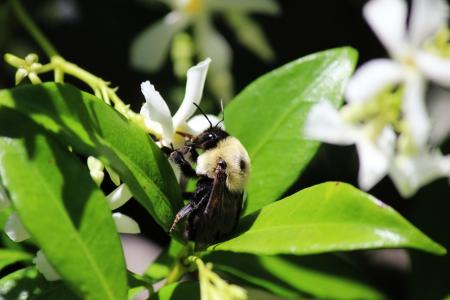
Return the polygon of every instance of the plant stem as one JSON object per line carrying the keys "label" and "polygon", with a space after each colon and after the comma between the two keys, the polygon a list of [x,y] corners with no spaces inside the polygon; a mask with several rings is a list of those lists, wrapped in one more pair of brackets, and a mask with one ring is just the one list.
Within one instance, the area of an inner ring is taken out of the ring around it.
{"label": "plant stem", "polygon": [[46,54],[50,58],[58,55],[58,54],[55,48],[47,38],[43,34],[31,18],[22,5],[19,0],[9,0],[13,10],[18,19],[28,32],[35,40]]}
{"label": "plant stem", "polygon": [[185,272],[185,268],[184,267],[181,263],[180,261],[177,261],[171,271],[167,277],[165,285],[167,285],[176,282],[183,276]]}

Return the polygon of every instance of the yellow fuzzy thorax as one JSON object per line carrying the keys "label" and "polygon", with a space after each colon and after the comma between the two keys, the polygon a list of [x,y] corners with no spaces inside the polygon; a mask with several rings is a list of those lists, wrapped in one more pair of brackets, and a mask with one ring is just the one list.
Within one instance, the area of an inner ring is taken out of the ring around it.
{"label": "yellow fuzzy thorax", "polygon": [[220,159],[224,160],[227,164],[226,171],[227,178],[226,185],[229,190],[233,192],[243,192],[249,176],[251,169],[250,159],[246,150],[239,140],[230,136],[219,142],[215,148],[207,150],[198,157],[197,162],[196,173],[199,175],[205,175],[210,178],[214,178],[217,164]]}

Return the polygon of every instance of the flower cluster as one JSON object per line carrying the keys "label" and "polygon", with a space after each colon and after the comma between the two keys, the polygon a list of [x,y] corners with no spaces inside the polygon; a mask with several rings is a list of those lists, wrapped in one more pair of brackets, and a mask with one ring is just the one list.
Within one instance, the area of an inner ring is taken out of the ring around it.
{"label": "flower cluster", "polygon": [[[172,54],[175,70],[178,76],[182,76],[186,70],[182,66],[190,66],[190,58],[196,51],[201,58],[211,57],[215,63],[211,66],[211,79],[209,83],[212,91],[220,98],[227,100],[231,98],[232,88],[231,64],[232,58],[232,51],[228,43],[222,35],[216,31],[212,23],[214,14],[220,14],[224,16],[226,21],[235,32],[238,40],[262,59],[268,61],[272,60],[274,55],[261,29],[248,15],[252,13],[277,14],[280,10],[275,1],[271,0],[163,0],[163,2],[170,6],[172,11],[161,20],[151,25],[137,36],[131,47],[131,62],[134,67],[146,71],[154,71],[160,68],[165,60],[172,43]],[[181,32],[191,25],[192,29],[193,43],[190,36]]]}
{"label": "flower cluster", "polygon": [[[145,124],[151,132],[154,132],[159,141],[159,145],[168,147],[171,146],[177,148],[184,145],[184,138],[179,132],[197,135],[209,127],[208,121],[203,115],[192,116],[197,108],[194,104],[199,105],[202,97],[206,76],[211,59],[208,58],[187,70],[186,92],[182,103],[176,113],[172,116],[168,106],[160,94],[149,81],[141,83],[141,89],[146,101],[142,106],[140,113],[144,118]],[[208,115],[208,119],[214,124],[219,122],[218,118],[212,115]]]}
{"label": "flower cluster", "polygon": [[201,299],[204,300],[222,299],[225,300],[243,300],[247,299],[247,294],[246,290],[236,285],[230,284],[223,280],[222,278],[212,271],[213,263],[207,263],[206,266],[201,259],[197,257],[189,257],[194,261],[197,266],[198,270],[198,274],[200,286]]}
{"label": "flower cluster", "polygon": [[446,38],[450,34],[447,25],[449,7],[444,0],[413,0],[410,18],[407,27],[407,4],[405,0],[371,0],[364,6],[363,13],[365,18],[390,55],[390,59],[377,59],[367,62],[358,69],[349,83],[345,95],[347,103],[339,112],[325,100],[311,109],[305,128],[305,136],[329,143],[347,145],[356,144],[360,162],[359,185],[366,190],[370,189],[388,173],[401,194],[406,197],[413,195],[420,187],[436,178],[450,175],[450,158],[431,148],[429,141],[431,124],[426,107],[426,89],[428,81],[450,88],[450,47]]}

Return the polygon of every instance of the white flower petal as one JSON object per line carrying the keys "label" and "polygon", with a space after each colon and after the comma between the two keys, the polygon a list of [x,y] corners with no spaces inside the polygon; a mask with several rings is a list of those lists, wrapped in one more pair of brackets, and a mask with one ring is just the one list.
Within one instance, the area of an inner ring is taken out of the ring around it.
{"label": "white flower petal", "polygon": [[10,206],[11,204],[9,197],[7,195],[5,190],[1,184],[0,185],[0,211]]}
{"label": "white flower petal", "polygon": [[60,275],[56,272],[52,266],[51,266],[46,257],[40,249],[36,254],[36,256],[33,260],[33,262],[36,266],[37,270],[44,276],[46,280],[50,281],[54,281],[59,280],[61,279]]}
{"label": "white flower petal", "polygon": [[224,37],[215,30],[211,21],[208,17],[201,17],[197,19],[194,27],[196,40],[196,45],[201,57],[210,57],[212,60],[208,82],[209,86],[216,96],[223,99],[225,98],[225,102],[231,98],[233,87],[233,81],[230,70],[231,69],[232,53],[232,49]]}
{"label": "white flower petal", "polygon": [[407,5],[405,0],[371,0],[364,6],[363,13],[366,20],[384,46],[393,57],[401,57],[405,48],[407,9]]}
{"label": "white flower petal", "polygon": [[420,46],[435,34],[438,30],[447,25],[447,21],[449,12],[448,6],[445,0],[412,0],[412,6],[409,27],[410,41],[416,46]]}
{"label": "white flower petal", "polygon": [[100,186],[104,178],[104,172],[95,170],[94,171],[90,171],[90,175],[91,177],[98,186]]}
{"label": "white flower petal", "polygon": [[387,174],[392,156],[394,152],[395,144],[395,134],[392,128],[388,127],[385,127],[382,132],[375,145],[367,136],[361,135],[356,144],[360,163],[359,169],[358,180],[360,187],[364,190],[369,190]]}
{"label": "white flower petal", "polygon": [[106,198],[110,208],[112,210],[119,208],[132,198],[132,194],[131,192],[125,183],[123,183],[119,186],[109,194]]}
{"label": "white flower petal", "polygon": [[145,97],[146,101],[145,108],[141,109],[141,112],[148,113],[148,115],[143,115],[150,119],[158,122],[161,124],[163,131],[163,138],[169,145],[172,141],[174,132],[171,114],[169,109],[166,103],[160,94],[149,81],[141,83],[141,90]]}
{"label": "white flower petal", "polygon": [[431,80],[445,87],[450,88],[450,59],[440,57],[434,54],[423,51],[418,51],[415,56],[417,64],[426,77]]}
{"label": "white flower petal", "polygon": [[118,232],[121,233],[132,234],[136,234],[140,233],[140,229],[138,223],[131,218],[123,214],[119,213],[113,213],[112,216],[116,226]]}
{"label": "white flower petal", "polygon": [[15,242],[21,242],[29,238],[30,238],[30,236],[26,229],[24,227],[17,214],[16,213],[12,213],[9,217],[5,224],[4,228],[5,232],[10,239]]}
{"label": "white flower petal", "polygon": [[142,31],[134,40],[131,46],[131,53],[130,57],[132,66],[137,69],[145,71],[156,71],[161,67],[165,60],[169,51],[170,44],[174,35],[185,28],[189,24],[189,19],[184,15],[178,12],[172,12],[164,17],[164,19],[152,24]]}
{"label": "white flower petal", "polygon": [[100,186],[104,178],[104,174],[103,169],[104,171],[104,166],[102,162],[96,158],[92,156],[89,156],[87,160],[87,165],[90,172],[91,177],[98,186]]}
{"label": "white flower petal", "polygon": [[[204,115],[197,115],[193,117],[187,122],[187,126],[186,131],[191,134],[193,135],[197,135],[201,133],[205,130],[209,128],[210,128],[210,124]],[[208,114],[207,116],[212,125],[212,126],[216,126],[219,123],[218,127],[224,129],[224,123],[219,121],[222,121],[217,116]]]}
{"label": "white flower petal", "polygon": [[415,146],[422,149],[427,143],[429,136],[431,126],[425,104],[425,86],[426,82],[421,74],[417,72],[410,72],[405,80],[404,93],[404,97],[402,107],[404,117],[408,124],[410,131],[415,142]]}
{"label": "white flower petal", "polygon": [[275,55],[262,29],[257,22],[252,19],[248,14],[239,12],[230,12],[232,13],[226,14],[226,16],[228,23],[233,29],[239,42],[244,46],[255,54],[261,59],[267,62],[274,61]]}
{"label": "white flower petal", "polygon": [[317,140],[333,144],[344,145],[349,145],[355,143],[357,132],[357,128],[345,123],[338,111],[327,101],[321,101],[312,107],[308,115],[305,125],[303,135],[304,133],[305,138]]}
{"label": "white flower petal", "polygon": [[190,68],[187,73],[187,78],[185,95],[181,105],[175,114],[173,118],[173,124],[174,128],[177,128],[189,118],[193,115],[197,108],[194,103],[198,105],[200,102],[202,97],[206,76],[211,59],[207,58],[195,66]]}
{"label": "white flower petal", "polygon": [[389,85],[399,83],[404,78],[404,72],[401,65],[390,59],[374,59],[362,65],[355,73],[348,83],[345,94],[346,100],[350,103],[359,103],[369,101],[380,92]]}
{"label": "white flower petal", "polygon": [[438,152],[427,153],[429,152],[423,152],[418,155],[414,156],[401,155],[397,156],[394,160],[389,174],[397,189],[403,197],[410,197],[416,193],[419,188],[440,177],[449,176],[450,174],[450,156],[444,156]]}
{"label": "white flower petal", "polygon": [[141,107],[140,111],[140,115],[142,115],[144,119],[145,126],[153,133],[157,135],[158,137],[162,137],[163,133],[163,129],[160,123],[150,119],[150,112],[149,107],[146,102]]}
{"label": "white flower petal", "polygon": [[436,146],[441,144],[446,139],[450,132],[450,92],[448,89],[440,88],[436,86],[432,88],[429,97],[428,95],[427,108],[432,124],[429,141],[432,146]]}
{"label": "white flower petal", "polygon": [[87,165],[90,171],[102,171],[104,170],[104,166],[102,162],[98,159],[92,156],[89,156],[87,159]]}

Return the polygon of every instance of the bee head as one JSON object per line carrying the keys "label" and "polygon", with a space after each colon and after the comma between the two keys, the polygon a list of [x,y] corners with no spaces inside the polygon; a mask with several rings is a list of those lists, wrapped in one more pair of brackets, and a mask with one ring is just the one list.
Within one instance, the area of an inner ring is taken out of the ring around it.
{"label": "bee head", "polygon": [[202,149],[207,150],[216,147],[217,143],[225,138],[229,136],[229,134],[225,131],[219,127],[215,126],[207,129],[197,136],[193,138],[192,142],[198,147]]}
{"label": "bee head", "polygon": [[[195,145],[195,146],[204,150],[207,150],[215,147],[219,141],[230,135],[219,126],[224,120],[224,118],[215,125],[214,126],[202,109],[195,103],[194,104],[200,111],[209,123],[210,127],[202,132],[202,133],[196,136],[191,139],[191,143]],[[222,108],[223,113],[223,105],[221,102]]]}

